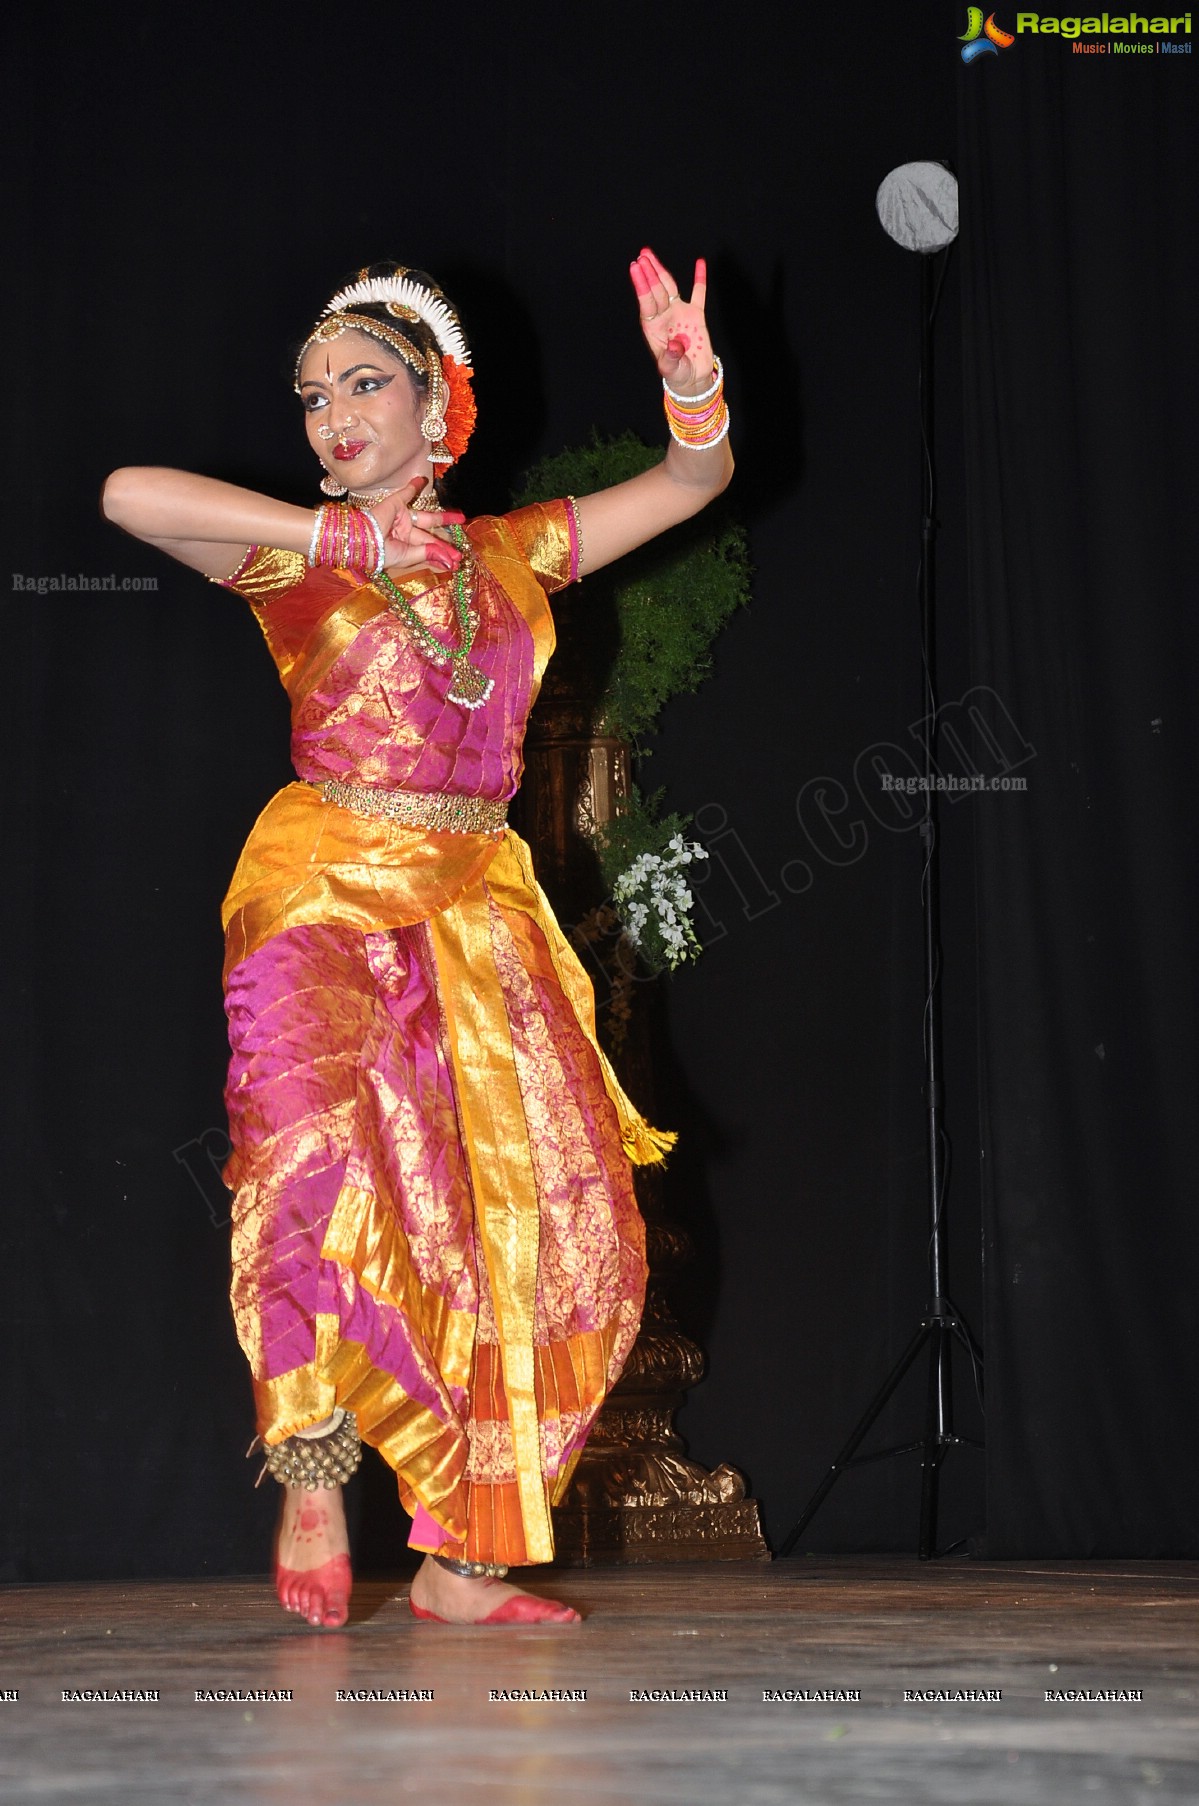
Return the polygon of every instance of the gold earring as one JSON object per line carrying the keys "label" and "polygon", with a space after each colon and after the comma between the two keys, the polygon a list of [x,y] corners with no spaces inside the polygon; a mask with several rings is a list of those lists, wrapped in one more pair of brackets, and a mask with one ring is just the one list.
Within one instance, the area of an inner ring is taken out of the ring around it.
{"label": "gold earring", "polygon": [[339,482],[335,476],[326,470],[319,484],[322,493],[331,498],[336,499],[344,496],[347,492],[347,487]]}
{"label": "gold earring", "polygon": [[443,444],[447,428],[442,399],[443,384],[438,361],[431,356],[429,392],[426,408],[420,422],[420,430],[423,437],[430,442],[428,461],[433,464],[448,464],[454,461]]}

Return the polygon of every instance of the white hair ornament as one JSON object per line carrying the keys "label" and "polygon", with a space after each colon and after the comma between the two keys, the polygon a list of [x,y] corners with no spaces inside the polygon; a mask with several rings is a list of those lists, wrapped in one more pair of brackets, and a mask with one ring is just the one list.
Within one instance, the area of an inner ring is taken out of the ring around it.
{"label": "white hair ornament", "polygon": [[323,309],[322,318],[366,304],[388,305],[389,310],[407,309],[431,329],[443,357],[450,356],[466,366],[471,360],[471,354],[456,315],[447,302],[407,276],[362,278],[339,291]]}

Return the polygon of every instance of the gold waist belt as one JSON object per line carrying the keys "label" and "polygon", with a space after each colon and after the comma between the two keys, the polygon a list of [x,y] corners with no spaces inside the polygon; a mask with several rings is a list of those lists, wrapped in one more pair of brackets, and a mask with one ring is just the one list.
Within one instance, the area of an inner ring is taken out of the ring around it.
{"label": "gold waist belt", "polygon": [[425,793],[386,789],[334,780],[328,780],[316,785],[323,799],[364,815],[383,817],[405,825],[435,832],[468,833],[498,833],[506,827],[507,805],[506,801],[444,793]]}

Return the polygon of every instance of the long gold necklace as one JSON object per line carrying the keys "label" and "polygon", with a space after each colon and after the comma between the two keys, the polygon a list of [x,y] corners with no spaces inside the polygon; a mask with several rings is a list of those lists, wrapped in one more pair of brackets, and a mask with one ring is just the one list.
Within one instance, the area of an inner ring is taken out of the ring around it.
{"label": "long gold necklace", "polygon": [[405,622],[424,655],[434,664],[451,664],[453,675],[446,699],[472,710],[483,707],[494,689],[494,679],[470,661],[469,656],[480,617],[470,601],[471,580],[477,569],[464,531],[459,525],[448,528],[451,539],[463,555],[453,581],[453,599],[461,637],[458,647],[450,647],[429,629],[385,571],[372,580],[390,597],[389,609]]}

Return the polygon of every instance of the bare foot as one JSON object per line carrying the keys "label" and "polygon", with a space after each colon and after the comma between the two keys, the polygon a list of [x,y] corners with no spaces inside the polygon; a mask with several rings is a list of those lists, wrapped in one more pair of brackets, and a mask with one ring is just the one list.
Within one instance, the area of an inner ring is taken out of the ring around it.
{"label": "bare foot", "polygon": [[287,1610],[299,1613],[313,1626],[336,1628],[347,1622],[352,1577],[341,1487],[310,1492],[295,1484],[284,1487],[275,1543],[275,1585],[280,1602]]}
{"label": "bare foot", "polygon": [[505,1581],[488,1578],[472,1579],[453,1574],[427,1554],[411,1585],[409,1599],[410,1607],[416,1616],[431,1616],[443,1622],[462,1624],[489,1622],[496,1623],[573,1623],[581,1621],[580,1613],[559,1601],[535,1596]]}

